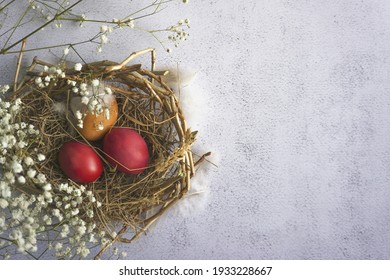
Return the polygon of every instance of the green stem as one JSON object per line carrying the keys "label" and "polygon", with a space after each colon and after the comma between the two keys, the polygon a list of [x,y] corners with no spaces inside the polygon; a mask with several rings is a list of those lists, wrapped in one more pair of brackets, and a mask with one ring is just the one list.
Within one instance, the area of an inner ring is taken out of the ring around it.
{"label": "green stem", "polygon": [[21,39],[14,43],[10,46],[1,50],[0,49],[0,54],[6,54],[8,50],[12,49],[14,47],[19,44],[24,40],[28,38],[41,30],[45,27],[50,24],[54,21],[59,17],[64,14],[71,9],[83,1],[84,0],[80,0],[75,3],[60,13],[56,14],[56,16],[51,20],[44,24],[27,35],[25,36]]}
{"label": "green stem", "polygon": [[28,6],[28,7],[20,17],[16,24],[14,25],[12,29],[13,29],[11,33],[4,44],[3,48],[5,48],[5,47],[8,43],[14,34],[18,26],[20,26],[21,23],[24,18],[28,13],[31,8],[31,6]]}
{"label": "green stem", "polygon": [[[0,8],[0,12],[1,12],[10,5],[17,0],[13,0],[11,1],[5,5],[5,6]],[[1,4],[5,1],[2,1],[2,3],[0,3]]]}

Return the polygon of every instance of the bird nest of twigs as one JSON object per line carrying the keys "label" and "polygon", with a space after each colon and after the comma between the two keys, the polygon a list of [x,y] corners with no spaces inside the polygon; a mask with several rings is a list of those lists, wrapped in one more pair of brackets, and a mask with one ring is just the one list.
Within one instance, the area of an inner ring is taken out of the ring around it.
{"label": "bird nest of twigs", "polygon": [[[190,180],[195,174],[196,165],[202,161],[206,155],[194,158],[191,149],[196,137],[196,132],[188,128],[177,95],[163,80],[164,71],[155,71],[155,54],[153,49],[133,53],[120,64],[108,60],[82,64],[82,71],[77,71],[72,67],[68,67],[64,64],[60,75],[46,83],[44,87],[37,84],[37,77],[44,81],[49,74],[47,70],[51,65],[36,58],[28,69],[24,80],[14,88],[14,98],[21,98],[24,109],[18,117],[37,128],[40,132],[29,149],[35,149],[46,155],[46,159],[39,163],[39,172],[43,173],[56,191],[55,186],[62,182],[71,180],[62,172],[58,162],[58,152],[62,144],[73,139],[86,144],[95,150],[104,162],[104,171],[102,176],[92,183],[84,184],[101,203],[101,207],[94,207],[94,221],[99,229],[103,229],[107,232],[115,232],[110,241],[95,257],[100,257],[113,242],[131,242],[139,236],[168,209],[182,198],[190,190]],[[130,175],[119,171],[107,162],[102,147],[102,141],[89,141],[84,138],[76,127],[73,114],[69,108],[72,91],[72,84],[88,81],[98,79],[110,87],[117,100],[119,116],[115,124],[116,127],[129,127],[136,131],[144,138],[149,150],[150,158],[147,168],[140,175]],[[140,65],[127,65],[134,57],[151,52],[151,69],[147,70]],[[40,189],[32,183],[19,187],[23,193],[39,193]],[[65,112],[59,112],[56,104],[64,103]],[[79,208],[83,211],[82,203]],[[71,184],[77,185],[76,181]]]}

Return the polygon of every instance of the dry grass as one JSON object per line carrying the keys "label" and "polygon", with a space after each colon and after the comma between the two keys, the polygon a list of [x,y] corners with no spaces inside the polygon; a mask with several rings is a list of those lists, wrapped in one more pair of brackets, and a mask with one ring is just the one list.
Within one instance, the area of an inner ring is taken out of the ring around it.
{"label": "dry grass", "polygon": [[[48,73],[38,71],[41,65],[48,64],[35,58],[24,81],[15,87],[15,97],[20,97],[26,108],[20,116],[21,120],[31,123],[41,131],[40,135],[32,148],[37,148],[48,157],[39,168],[54,186],[69,179],[61,171],[57,162],[58,151],[62,144],[70,140],[76,140],[87,143],[97,151],[103,160],[105,166],[104,175],[95,182],[87,185],[88,189],[93,191],[95,195],[102,203],[102,207],[96,209],[95,221],[99,228],[109,232],[118,232],[118,236],[112,237],[112,242],[131,242],[141,234],[170,207],[188,192],[191,178],[195,173],[195,164],[191,150],[197,132],[192,132],[187,126],[175,93],[163,82],[159,72],[154,72],[155,55],[153,49],[131,54],[122,64],[106,61],[101,61],[83,65],[82,72],[76,72],[70,68],[65,70],[66,77],[58,80],[55,85],[53,81],[47,88],[39,89],[35,86],[34,80],[38,76],[45,77]],[[150,164],[145,172],[139,175],[127,175],[112,168],[105,160],[101,142],[87,142],[75,129],[70,111],[60,115],[54,108],[55,103],[62,102],[68,105],[72,87],[67,84],[68,79],[81,81],[99,78],[111,87],[116,96],[120,113],[116,126],[133,128],[143,136],[149,146]],[[139,65],[126,66],[131,59],[147,52],[152,52],[152,66],[150,70],[144,69]],[[37,192],[33,185],[28,185],[24,191],[29,192]],[[107,248],[106,246],[95,258],[99,258]],[[131,232],[130,237],[124,238],[125,234]]]}

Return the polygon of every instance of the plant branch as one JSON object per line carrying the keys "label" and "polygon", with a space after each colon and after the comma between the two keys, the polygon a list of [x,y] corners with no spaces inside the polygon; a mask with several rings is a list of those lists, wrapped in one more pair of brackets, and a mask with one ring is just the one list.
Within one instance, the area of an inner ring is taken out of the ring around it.
{"label": "plant branch", "polygon": [[54,18],[44,24],[27,35],[25,36],[21,39],[14,43],[10,46],[5,48],[5,46],[1,51],[0,49],[0,54],[5,54],[11,49],[22,42],[26,39],[38,32],[43,28],[47,26],[57,19],[59,17],[64,14],[83,1],[84,0],[80,0],[78,1],[63,11],[57,14],[56,15]]}

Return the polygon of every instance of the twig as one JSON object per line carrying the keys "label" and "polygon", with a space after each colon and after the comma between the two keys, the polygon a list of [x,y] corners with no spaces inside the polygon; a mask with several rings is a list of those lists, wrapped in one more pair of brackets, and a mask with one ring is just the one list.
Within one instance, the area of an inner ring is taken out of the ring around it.
{"label": "twig", "polygon": [[23,55],[23,52],[26,44],[26,40],[27,39],[23,40],[20,52],[17,63],[15,77],[13,87],[13,92],[16,92],[17,90],[17,86],[18,80],[21,64],[22,59]]}
{"label": "twig", "polygon": [[49,25],[53,22],[60,16],[63,14],[64,14],[83,1],[84,0],[78,0],[78,1],[60,13],[56,14],[52,19],[36,29],[8,47],[4,47],[4,48],[0,50],[0,54],[4,54],[8,52],[7,51],[11,49],[28,38],[41,30],[45,27]]}

